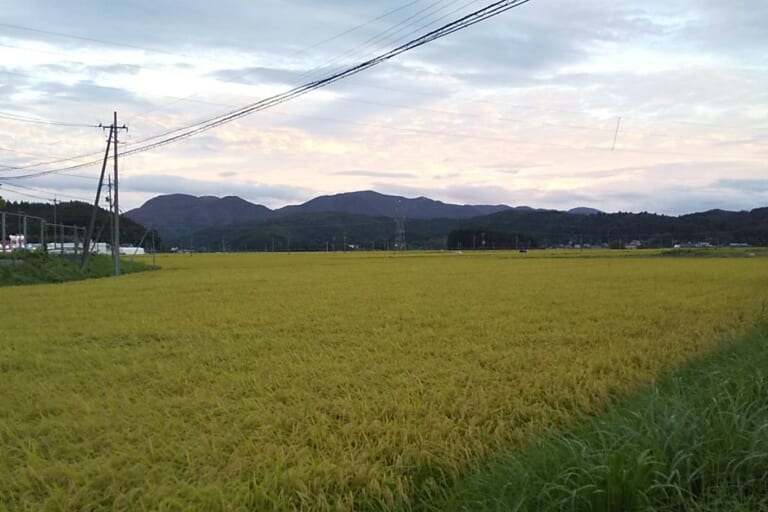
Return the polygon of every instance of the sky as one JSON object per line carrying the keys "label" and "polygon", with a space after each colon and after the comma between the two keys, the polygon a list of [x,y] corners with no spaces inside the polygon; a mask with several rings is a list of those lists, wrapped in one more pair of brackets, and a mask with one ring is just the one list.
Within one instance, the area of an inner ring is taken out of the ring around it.
{"label": "sky", "polygon": [[[532,0],[523,5],[330,86],[181,141],[120,160],[120,207],[125,212],[160,194],[235,195],[272,208],[305,202],[318,195],[365,190],[465,204],[502,204],[560,209],[586,206],[608,211],[644,211],[676,215],[717,208],[741,211],[768,205],[768,2],[753,0],[608,1]],[[0,195],[11,200],[94,200],[100,165],[23,180],[7,178],[100,159],[107,138],[99,123],[110,124],[114,110],[129,130],[120,133],[120,150],[140,145],[142,139],[231,111],[368,59],[493,2],[489,0],[239,0],[135,0],[127,2],[36,0],[0,0]]]}

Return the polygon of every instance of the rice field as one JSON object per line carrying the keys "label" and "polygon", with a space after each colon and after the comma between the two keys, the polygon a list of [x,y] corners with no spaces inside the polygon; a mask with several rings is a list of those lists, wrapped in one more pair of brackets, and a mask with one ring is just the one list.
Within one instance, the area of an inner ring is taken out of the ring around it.
{"label": "rice field", "polygon": [[4,288],[0,320],[0,510],[307,510],[410,509],[441,496],[448,485],[497,452],[520,448],[549,428],[567,426],[727,339],[748,331],[763,314],[768,293],[768,266],[763,258],[659,258],[649,253],[442,253],[200,254],[159,256],[160,271],[64,284]]}

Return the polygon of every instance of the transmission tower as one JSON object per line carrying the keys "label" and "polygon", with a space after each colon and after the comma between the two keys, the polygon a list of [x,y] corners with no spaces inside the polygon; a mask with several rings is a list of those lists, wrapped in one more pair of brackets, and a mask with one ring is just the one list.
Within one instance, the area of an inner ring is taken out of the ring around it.
{"label": "transmission tower", "polygon": [[406,250],[406,243],[403,207],[402,200],[398,200],[395,207],[395,214],[394,218],[395,224],[395,229],[394,246],[395,250]]}

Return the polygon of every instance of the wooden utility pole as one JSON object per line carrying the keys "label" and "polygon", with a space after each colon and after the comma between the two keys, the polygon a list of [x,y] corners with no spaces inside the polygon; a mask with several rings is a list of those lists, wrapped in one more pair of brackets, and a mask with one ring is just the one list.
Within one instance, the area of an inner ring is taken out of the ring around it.
{"label": "wooden utility pole", "polygon": [[54,195],[53,204],[53,236],[54,250],[55,252],[57,247],[56,243],[58,235],[57,234],[57,199]]}
{"label": "wooden utility pole", "polygon": [[[103,185],[104,177],[114,130],[110,129],[105,152],[95,199],[94,204],[94,208],[92,213],[84,243],[84,249],[81,262],[81,270],[85,270],[91,251],[91,242],[93,239],[93,233],[95,226],[96,217],[98,212],[101,192]],[[96,243],[98,243],[98,237],[96,237]]]}
{"label": "wooden utility pole", "polygon": [[120,226],[119,191],[118,162],[118,130],[127,130],[126,125],[118,126],[117,121],[117,112],[113,113],[113,123],[110,127],[112,131],[113,157],[114,163],[113,171],[114,175],[114,194],[112,198],[113,224],[113,232],[112,236],[113,248],[114,276],[120,276]]}
{"label": "wooden utility pole", "polygon": [[114,112],[113,123],[113,147],[114,169],[114,194],[113,198],[114,218],[114,268],[115,276],[120,276],[120,242],[119,219],[118,177],[118,137],[117,112]]}

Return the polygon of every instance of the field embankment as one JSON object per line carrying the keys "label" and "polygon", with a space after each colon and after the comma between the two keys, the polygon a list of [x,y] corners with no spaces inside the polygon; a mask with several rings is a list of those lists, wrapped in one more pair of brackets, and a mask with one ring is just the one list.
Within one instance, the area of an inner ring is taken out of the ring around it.
{"label": "field embankment", "polygon": [[740,335],[753,326],[766,298],[768,268],[759,258],[695,259],[624,257],[529,258],[520,253],[174,255],[158,258],[163,271],[55,286],[18,287],[2,311],[3,341],[0,346],[0,503],[10,509],[75,510],[293,510],[406,509],[444,495],[445,488],[489,457],[520,448],[550,429],[572,426],[683,363],[713,350],[721,340]]}
{"label": "field embankment", "polygon": [[[81,272],[79,257],[48,254],[40,252],[18,251],[0,255],[0,286],[49,283],[59,283],[113,275],[114,269],[111,257],[102,255],[92,255],[85,270]],[[127,259],[121,259],[121,273],[127,274],[152,269],[148,265]]]}

